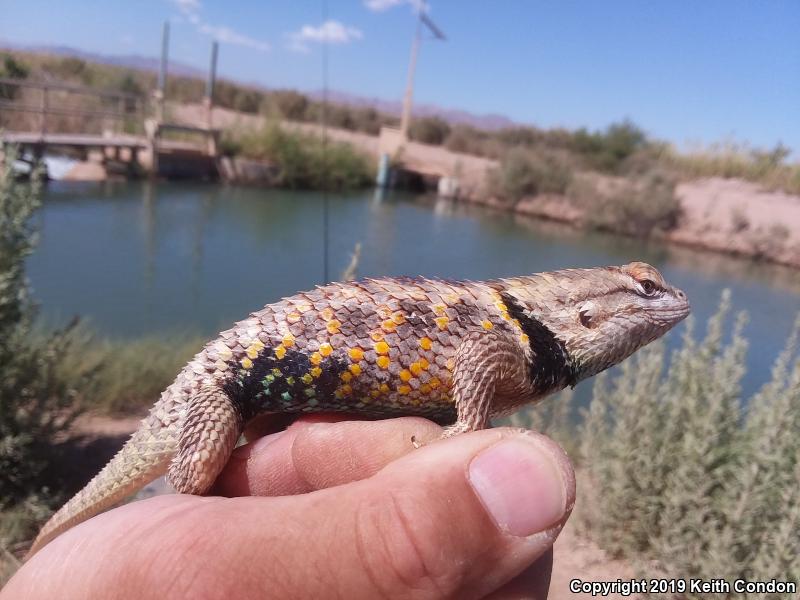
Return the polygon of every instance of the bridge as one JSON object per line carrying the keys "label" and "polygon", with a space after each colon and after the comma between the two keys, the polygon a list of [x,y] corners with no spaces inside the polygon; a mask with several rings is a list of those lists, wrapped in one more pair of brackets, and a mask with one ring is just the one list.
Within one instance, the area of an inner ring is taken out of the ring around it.
{"label": "bridge", "polygon": [[218,153],[219,130],[208,127],[194,127],[165,121],[161,118],[147,116],[152,112],[163,115],[163,110],[151,110],[146,96],[57,83],[0,78],[0,146],[14,145],[20,150],[23,160],[38,162],[51,149],[65,150],[84,159],[90,156],[105,166],[111,162],[123,163],[130,172],[142,171],[158,176],[206,176],[215,172]]}

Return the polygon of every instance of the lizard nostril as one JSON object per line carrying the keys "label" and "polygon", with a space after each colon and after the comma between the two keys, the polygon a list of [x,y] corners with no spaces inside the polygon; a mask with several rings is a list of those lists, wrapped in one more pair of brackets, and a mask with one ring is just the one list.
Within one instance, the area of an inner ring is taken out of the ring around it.
{"label": "lizard nostril", "polygon": [[686,295],[683,291],[678,289],[677,291],[676,289],[676,294],[677,298],[681,300],[685,300],[687,299]]}

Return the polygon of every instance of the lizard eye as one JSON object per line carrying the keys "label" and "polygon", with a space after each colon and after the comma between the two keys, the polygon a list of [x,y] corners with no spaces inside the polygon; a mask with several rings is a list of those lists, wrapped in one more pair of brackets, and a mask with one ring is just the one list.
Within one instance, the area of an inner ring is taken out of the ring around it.
{"label": "lizard eye", "polygon": [[654,282],[648,279],[643,279],[640,283],[641,288],[645,296],[652,296],[656,292],[657,288]]}

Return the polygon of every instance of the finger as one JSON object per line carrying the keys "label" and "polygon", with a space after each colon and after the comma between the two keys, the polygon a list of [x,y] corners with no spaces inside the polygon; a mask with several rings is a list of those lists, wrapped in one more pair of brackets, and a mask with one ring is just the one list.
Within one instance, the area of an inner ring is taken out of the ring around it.
{"label": "finger", "polygon": [[345,413],[326,413],[302,414],[280,413],[267,413],[258,416],[248,422],[244,430],[243,434],[248,443],[252,443],[265,436],[285,430],[295,423],[334,422],[359,418]]}
{"label": "finger", "polygon": [[[439,438],[442,428],[427,420],[413,417],[375,421],[313,422],[304,419],[291,425],[287,431],[271,435],[236,449],[211,492],[216,495],[231,496],[257,495],[261,496],[299,494],[370,477],[391,462],[415,449],[411,438],[423,443]],[[328,415],[328,420],[342,417]]]}
{"label": "finger", "polygon": [[[481,597],[505,587],[550,549],[574,503],[574,474],[563,451],[541,435],[505,429],[471,433],[428,445],[390,463],[369,479],[300,496],[275,498],[235,498],[204,506],[191,515],[193,525],[187,528],[187,538],[180,543],[198,564],[193,573],[199,587],[206,577],[228,578],[252,586],[243,592],[239,587],[228,590],[246,596],[268,588],[275,597],[299,595],[313,597],[337,594],[352,597],[400,596],[437,597]],[[225,520],[227,537],[235,538],[237,547],[245,549],[247,559],[223,560],[213,523]],[[169,572],[171,577],[185,577],[177,566]],[[213,560],[200,558],[212,554]]]}
{"label": "finger", "polygon": [[[328,597],[332,595],[354,598],[392,596],[481,598],[504,587],[550,549],[574,503],[574,474],[563,451],[542,435],[502,429],[466,434],[423,447],[389,464],[369,479],[294,497],[262,498],[193,498],[191,507],[158,512],[160,498],[127,505],[82,524],[44,548],[10,582],[11,590],[31,592],[26,598],[48,597],[34,593],[44,586],[64,592],[63,597],[99,597],[113,589],[113,598],[122,598],[127,589],[140,598],[293,597]],[[47,563],[45,581],[31,576],[36,563]],[[99,557],[105,557],[102,570],[97,568]]]}

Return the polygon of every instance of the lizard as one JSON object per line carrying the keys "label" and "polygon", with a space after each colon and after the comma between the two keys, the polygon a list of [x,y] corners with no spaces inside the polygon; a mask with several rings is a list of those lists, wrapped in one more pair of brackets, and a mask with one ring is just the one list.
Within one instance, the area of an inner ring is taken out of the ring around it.
{"label": "lizard", "polygon": [[444,425],[443,437],[486,428],[490,421],[607,369],[667,332],[691,312],[685,292],[668,284],[657,269],[640,261],[621,266],[563,270],[481,282],[402,277],[327,284],[265,306],[209,342],[180,372],[122,448],[94,478],[48,520],[33,543],[28,558],[62,532],[119,502],[163,474],[178,493],[206,494],[225,465],[250,419],[270,413],[346,412],[381,418],[405,415],[421,415]]}

